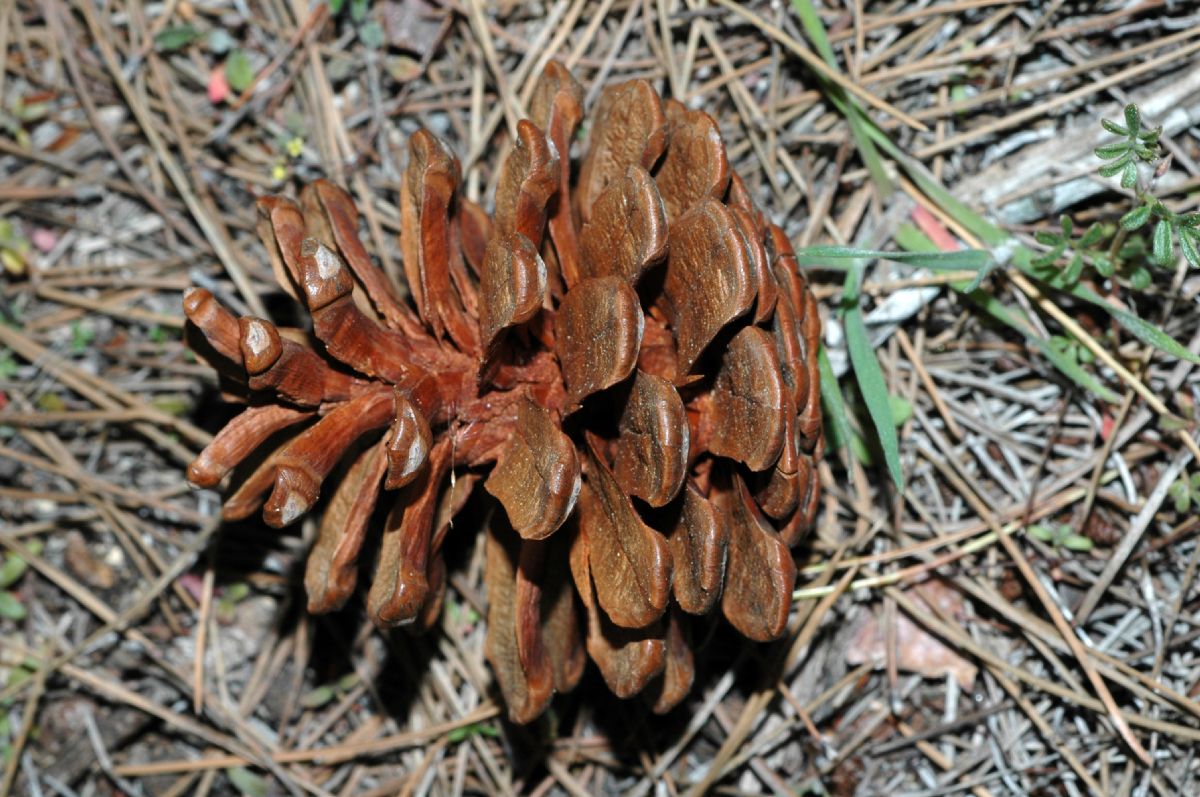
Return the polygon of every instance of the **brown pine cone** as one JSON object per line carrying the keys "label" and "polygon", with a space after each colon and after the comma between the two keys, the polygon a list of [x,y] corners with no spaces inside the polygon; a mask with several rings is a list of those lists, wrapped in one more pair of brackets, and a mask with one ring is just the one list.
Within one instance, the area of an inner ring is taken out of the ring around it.
{"label": "brown pine cone", "polygon": [[400,199],[407,300],[374,263],[358,237],[359,214],[347,192],[323,180],[305,187],[298,203],[278,196],[259,200],[259,228],[281,287],[307,304],[313,331],[280,330],[264,319],[234,317],[206,291],[193,288],[184,299],[186,314],[249,403],[188,469],[192,482],[211,488],[268,441],[277,445],[225,500],[223,515],[232,521],[259,511],[274,528],[293,523],[315,505],[326,479],[338,470],[304,577],[311,612],[336,610],[352,595],[371,516],[381,495],[389,504],[367,600],[370,618],[381,627],[436,623],[447,578],[441,549],[448,527],[478,479],[501,504],[487,531],[488,655],[514,722],[532,721],[556,691],[570,690],[580,679],[586,650],[615,694],[625,698],[646,689],[657,712],[681,701],[694,677],[688,618],[719,608],[732,625],[751,640],[772,640],[784,633],[796,571],[788,549],[812,524],[819,494],[815,464],[822,450],[817,361],[819,314],[782,229],[765,221],[728,163],[718,127],[708,115],[661,98],[641,79],[607,88],[592,113],[587,148],[573,183],[567,157],[582,115],[580,87],[563,67],[548,65],[499,177],[493,217],[459,194],[460,166],[444,145],[424,130],[413,136]]}

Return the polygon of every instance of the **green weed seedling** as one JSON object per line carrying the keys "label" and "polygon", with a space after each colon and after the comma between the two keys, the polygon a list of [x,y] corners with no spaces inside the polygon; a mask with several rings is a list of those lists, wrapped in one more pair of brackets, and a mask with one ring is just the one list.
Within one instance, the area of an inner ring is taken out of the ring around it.
{"label": "green weed seedling", "polygon": [[1171,499],[1177,512],[1181,514],[1186,513],[1194,506],[1200,506],[1200,473],[1194,473],[1189,478],[1186,474],[1180,476],[1178,480],[1171,485],[1168,491],[1168,495]]}
{"label": "green weed seedling", "polygon": [[1057,550],[1062,549],[1077,552],[1086,552],[1093,549],[1095,543],[1088,537],[1074,533],[1069,525],[1060,523],[1052,524],[1035,524],[1028,527],[1028,533],[1033,537],[1052,546]]}

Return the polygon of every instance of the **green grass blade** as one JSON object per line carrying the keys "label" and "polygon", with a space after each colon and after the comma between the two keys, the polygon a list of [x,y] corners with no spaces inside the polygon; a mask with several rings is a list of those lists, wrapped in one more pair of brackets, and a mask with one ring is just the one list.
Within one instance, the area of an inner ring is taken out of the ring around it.
{"label": "green grass blade", "polygon": [[[1053,366],[1079,386],[1108,401],[1117,401],[1120,397],[1105,386],[1077,362],[1035,334],[1027,319],[1018,320],[1017,315],[1024,315],[1019,310],[1016,314],[991,294],[977,288],[978,278],[970,283],[964,281],[951,283],[950,287],[970,300],[995,320],[1022,334],[1026,340],[1047,358]],[[937,247],[924,233],[914,227],[906,225],[902,235],[896,235],[896,242],[906,248],[919,252],[937,251]],[[1022,246],[1013,261],[1020,260],[1027,264],[1033,254]]]}
{"label": "green grass blade", "polygon": [[[841,101],[836,104],[846,118],[855,144],[863,161],[878,189],[881,199],[889,199],[894,189],[891,180],[870,133],[871,121],[855,98],[848,95],[842,88],[822,79],[821,83],[827,95],[836,96]],[[807,36],[820,56],[834,69],[840,69],[834,52],[829,42],[825,28],[810,0],[793,0],[793,7]]]}
{"label": "green grass blade", "polygon": [[974,211],[947,191],[933,175],[920,163],[909,156],[889,139],[886,134],[868,119],[870,134],[880,148],[899,164],[918,187],[959,224],[989,246],[996,247],[1006,244],[1010,239],[1009,234]]}
{"label": "green grass blade", "polygon": [[926,234],[912,223],[905,222],[899,225],[893,235],[893,241],[902,249],[907,252],[920,253],[936,253],[941,251]]}
{"label": "green grass blade", "polygon": [[[1134,314],[1109,302],[1083,284],[1077,284],[1067,289],[1061,289],[1068,294],[1103,310],[1108,313],[1124,328],[1137,339],[1171,356],[1200,365],[1200,358],[1164,331]],[[1043,284],[1044,280],[1036,273],[1032,265],[1035,255],[1024,247],[1019,247],[1013,253],[1012,262],[1021,272]]]}
{"label": "green grass blade", "polygon": [[[895,243],[903,249],[911,252],[922,253],[939,252],[938,247],[920,230],[912,224],[906,223],[900,225],[893,236]],[[978,270],[975,276],[964,290],[968,293],[978,290],[989,276],[1000,268],[1000,264],[989,256],[984,266]]]}
{"label": "green grass blade", "polygon": [[1053,366],[1083,389],[1105,401],[1114,403],[1120,401],[1120,396],[1103,384],[1066,353],[1055,348],[1048,341],[1037,336],[1033,331],[1027,319],[1019,320],[1020,311],[1014,312],[993,296],[980,289],[964,295],[995,320],[1021,333],[1029,343],[1037,349]]}
{"label": "green grass blade", "polygon": [[810,0],[793,0],[793,8],[800,20],[801,25],[811,41],[818,54],[830,65],[837,67],[836,56],[828,39],[824,25]]}
{"label": "green grass blade", "polygon": [[947,252],[938,251],[926,252],[882,251],[843,246],[810,246],[797,251],[798,264],[805,267],[828,268],[838,270],[853,268],[852,264],[833,265],[826,261],[841,260],[885,259],[908,265],[936,270],[964,270],[977,271],[986,267],[991,259],[990,253],[982,250],[962,250]]}
{"label": "green grass blade", "polygon": [[1104,299],[1085,286],[1077,284],[1068,292],[1073,296],[1103,309],[1114,317],[1121,326],[1141,341],[1167,354],[1200,365],[1200,357],[1193,353],[1168,334],[1151,323],[1128,311],[1114,305]]}
{"label": "green grass blade", "polygon": [[859,302],[860,269],[854,267],[846,274],[844,308],[842,317],[851,365],[885,458],[885,463],[897,490],[903,490],[903,474],[900,460],[898,438],[891,410],[891,405],[884,377],[874,350],[871,345]]}
{"label": "green grass blade", "polygon": [[838,380],[832,369],[826,350],[822,344],[818,352],[818,361],[820,376],[820,391],[824,414],[827,424],[831,448],[836,449],[848,447],[853,436],[847,409]]}

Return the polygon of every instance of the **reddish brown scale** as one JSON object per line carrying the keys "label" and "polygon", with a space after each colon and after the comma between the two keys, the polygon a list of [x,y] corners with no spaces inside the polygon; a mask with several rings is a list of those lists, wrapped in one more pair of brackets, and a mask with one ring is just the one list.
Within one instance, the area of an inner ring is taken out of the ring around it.
{"label": "reddish brown scale", "polygon": [[729,524],[726,517],[692,485],[688,485],[678,508],[675,522],[670,532],[670,542],[674,562],[673,593],[680,607],[688,613],[700,615],[709,613],[720,594],[724,576],[729,533]]}
{"label": "reddish brown scale", "polygon": [[518,407],[516,424],[512,431],[512,439],[485,484],[486,489],[501,502],[514,528],[526,539],[544,539],[559,528],[574,508],[581,481],[580,463],[570,438],[561,431],[548,412],[530,401],[524,401]]}
{"label": "reddish brown scale", "polygon": [[708,345],[724,328],[749,310],[755,298],[754,277],[748,252],[732,212],[715,199],[705,199],[675,221],[670,227],[669,244],[670,253],[664,289],[677,350],[677,382],[689,374]]}
{"label": "reddish brown scale", "polygon": [[637,629],[622,628],[614,624],[600,607],[596,598],[591,569],[591,557],[586,534],[577,529],[569,555],[569,566],[586,614],[587,631],[586,646],[588,654],[596,665],[609,688],[617,697],[630,698],[646,687],[665,668],[665,645],[660,623],[656,622],[645,628]]}
{"label": "reddish brown scale", "polygon": [[595,277],[578,282],[569,290],[558,308],[555,327],[556,352],[563,374],[569,399],[574,407],[586,398],[626,379],[635,367],[644,328],[644,320],[636,291],[619,277]]}
{"label": "reddish brown scale", "polygon": [[[798,441],[795,429],[796,419],[792,406],[788,407],[782,451],[774,466],[762,474],[757,474],[756,484],[762,485],[755,491],[755,500],[764,513],[777,520],[788,517],[795,509],[800,498],[800,490],[806,486],[801,482],[799,471],[801,458],[798,449]],[[786,400],[790,402],[792,397],[786,395]]]}
{"label": "reddish brown scale", "polygon": [[389,327],[400,330],[407,336],[420,335],[421,327],[408,306],[399,298],[396,288],[379,267],[375,264],[358,236],[359,214],[349,194],[331,182],[321,179],[307,186],[301,191],[301,203],[307,218],[312,219],[319,231],[315,236],[338,251],[364,289],[373,307]]}
{"label": "reddish brown scale", "polygon": [[620,178],[611,182],[600,195],[594,208],[592,218],[584,227],[581,237],[582,257],[580,263],[580,274],[585,277],[618,276],[634,286],[646,270],[662,261],[667,252],[667,227],[666,213],[655,182],[641,166],[632,164]]}
{"label": "reddish brown scale", "polygon": [[751,326],[743,328],[732,340],[722,354],[710,395],[712,400],[705,418],[709,452],[742,462],[752,471],[763,471],[778,461],[783,448],[788,404],[784,397],[785,388],[776,353],[769,335],[761,328]]}
{"label": "reddish brown scale", "polygon": [[717,493],[717,500],[730,525],[725,589],[722,594],[722,612],[732,625],[745,636],[756,641],[769,641],[782,635],[786,625],[796,573],[795,565],[785,545],[751,500],[740,477],[734,474],[732,485]]}
{"label": "reddish brown scale", "polygon": [[214,351],[238,366],[242,365],[242,356],[239,342],[240,334],[237,318],[220,304],[209,291],[198,288],[190,288],[185,292],[183,300],[183,309],[190,324],[202,334]]}
{"label": "reddish brown scale", "polygon": [[543,79],[538,82],[530,104],[531,120],[544,131],[561,163],[557,191],[550,199],[547,222],[555,253],[556,272],[553,277],[556,296],[561,296],[564,287],[560,281],[568,287],[577,282],[580,271],[580,254],[578,234],[569,201],[570,185],[569,161],[571,145],[582,117],[583,89],[569,72],[562,65],[552,61],[547,65]]}
{"label": "reddish brown scale", "polygon": [[668,219],[672,223],[706,198],[719,199],[725,194],[730,178],[730,170],[723,142],[715,121],[703,111],[691,111],[675,100],[669,100],[665,105],[666,117],[670,126],[666,154],[654,177],[662,196]]}
{"label": "reddish brown scale", "polygon": [[266,249],[277,282],[283,290],[294,298],[299,298],[298,289],[300,278],[298,267],[299,249],[303,238],[308,235],[306,221],[302,212],[295,202],[285,197],[269,196],[260,198],[256,203],[258,214],[256,229]]}
{"label": "reddish brown scale", "polygon": [[276,467],[275,486],[264,507],[264,519],[269,525],[278,528],[291,524],[311,508],[319,496],[322,483],[340,459],[346,445],[351,445],[365,434],[386,425],[394,410],[391,392],[381,391],[364,395],[342,404],[296,438],[280,452],[275,461]]}
{"label": "reddish brown scale", "polygon": [[[454,223],[462,256],[466,264],[470,269],[475,280],[479,279],[486,250],[487,243],[491,236],[492,224],[490,218],[482,208],[464,197],[458,197],[458,212],[454,219]],[[473,293],[478,285],[472,284],[471,289]]]}
{"label": "reddish brown scale", "polygon": [[757,324],[767,321],[772,317],[779,293],[778,285],[770,272],[766,254],[761,238],[760,231],[751,213],[737,206],[730,207],[745,240],[756,291],[756,300],[754,319]]}
{"label": "reddish brown scale", "polygon": [[541,593],[537,584],[531,581],[529,568],[539,556],[541,550],[525,547],[540,545],[521,541],[511,530],[493,527],[488,530],[486,566],[487,570],[488,628],[486,655],[507,698],[509,719],[519,723],[530,722],[542,713],[554,690],[555,676],[551,661],[541,640]]}
{"label": "reddish brown scale", "polygon": [[602,91],[573,169],[571,148],[583,118],[582,90],[563,67],[552,62],[541,77],[505,162],[498,165],[494,215],[460,195],[460,166],[448,147],[424,130],[412,137],[398,199],[405,285],[391,283],[358,236],[361,218],[348,192],[324,180],[304,188],[298,202],[275,196],[258,201],[258,228],[280,287],[309,311],[311,333],[281,330],[265,319],[233,316],[207,290],[188,291],[184,311],[232,389],[244,391],[248,406],[191,465],[188,476],[200,486],[215,486],[246,461],[258,464],[234,484],[222,512],[231,521],[258,512],[276,528],[295,522],[327,493],[304,578],[310,611],[331,611],[350,603],[364,556],[377,562],[365,595],[368,616],[380,627],[434,628],[450,576],[442,550],[451,522],[479,484],[496,502],[486,541],[487,657],[514,722],[532,722],[557,692],[575,688],[590,658],[614,694],[625,699],[642,692],[654,712],[667,712],[684,699],[697,673],[690,623],[717,611],[751,640],[774,640],[786,630],[796,569],[788,548],[812,527],[819,502],[818,463],[822,448],[817,359],[819,312],[782,230],[767,223],[744,182],[732,172],[715,119],[659,98],[646,81],[628,81]]}
{"label": "reddish brown scale", "polygon": [[357,560],[367,534],[367,526],[379,495],[378,486],[388,463],[383,447],[377,443],[360,454],[338,487],[322,519],[317,540],[309,557],[304,581],[310,613],[323,613],[341,608],[354,592],[357,578]]}
{"label": "reddish brown scale", "polygon": [[288,427],[313,417],[314,412],[295,409],[287,406],[271,404],[248,408],[230,422],[216,435],[212,441],[188,467],[187,479],[199,487],[214,487],[235,467],[254,451],[272,435]]}
{"label": "reddish brown scale", "polygon": [[653,711],[658,714],[667,713],[681,702],[691,688],[695,675],[694,656],[687,631],[689,620],[676,608],[672,608],[667,617],[664,645],[664,655],[665,661],[662,677],[646,692]]}
{"label": "reddish brown scale", "polygon": [[667,605],[672,567],[670,550],[663,535],[646,525],[604,464],[589,449],[588,477],[580,496],[580,529],[589,550],[589,565],[598,601],[613,624],[626,628],[642,628],[661,616]]}
{"label": "reddish brown scale", "polygon": [[337,360],[358,372],[394,384],[411,385],[420,380],[424,370],[414,366],[415,354],[404,334],[382,327],[365,315],[352,300],[353,279],[335,252],[309,237],[302,243],[300,262],[302,285],[313,322],[313,332],[325,345],[325,350]]}
{"label": "reddish brown scale", "polygon": [[432,524],[441,482],[450,469],[450,444],[444,439],[434,446],[429,458],[429,465],[421,471],[420,478],[408,485],[395,505],[385,525],[375,575],[368,594],[368,614],[379,627],[391,627],[415,621],[430,594],[429,564],[432,558],[431,543]]}
{"label": "reddish brown scale", "polygon": [[624,491],[640,498],[655,507],[663,506],[677,495],[685,479],[689,448],[689,438],[686,412],[679,394],[669,382],[659,377],[639,371],[633,379],[618,421],[619,434],[615,444],[614,476]]}
{"label": "reddish brown scale", "polygon": [[557,153],[537,126],[526,119],[518,123],[516,147],[504,163],[497,187],[494,216],[496,235],[503,237],[517,232],[529,240],[536,248],[540,248],[546,222],[546,208],[550,199],[559,190],[560,172],[560,161]]}
{"label": "reddish brown scale", "polygon": [[332,367],[313,350],[281,335],[274,325],[267,321],[251,317],[239,318],[240,337],[239,341],[240,351],[239,361],[243,362],[251,391],[273,393],[283,400],[306,407],[315,407],[328,402],[344,401],[362,392],[368,384]]}
{"label": "reddish brown scale", "polygon": [[580,219],[585,223],[592,217],[594,205],[608,184],[620,178],[630,166],[638,166],[648,171],[657,163],[667,144],[667,122],[660,99],[650,84],[643,80],[634,80],[608,87],[603,93],[593,113],[587,151],[581,164],[578,184],[572,188]]}
{"label": "reddish brown scale", "polygon": [[562,693],[572,690],[582,677],[587,659],[584,643],[584,633],[580,626],[580,615],[576,601],[572,576],[567,561],[574,536],[569,529],[544,540],[543,564],[541,584],[542,600],[540,615],[542,626],[542,637],[553,672],[555,690]]}
{"label": "reddish brown scale", "polygon": [[386,458],[386,477],[384,487],[389,490],[397,489],[406,485],[418,476],[421,468],[427,461],[433,439],[427,418],[401,389],[396,389],[394,396],[396,410],[391,427],[383,442]]}
{"label": "reddish brown scale", "polygon": [[451,270],[452,224],[450,216],[459,181],[459,164],[442,143],[426,131],[421,130],[409,142],[410,157],[401,192],[402,245],[406,275],[420,314],[438,338],[448,333],[461,350],[472,352],[478,347],[478,332],[465,314],[460,296],[453,288]]}

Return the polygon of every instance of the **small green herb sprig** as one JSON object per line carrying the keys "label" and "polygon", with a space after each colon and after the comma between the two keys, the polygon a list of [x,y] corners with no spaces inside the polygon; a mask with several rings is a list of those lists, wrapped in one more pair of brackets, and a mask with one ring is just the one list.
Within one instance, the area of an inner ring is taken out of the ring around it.
{"label": "small green herb sprig", "polygon": [[1144,131],[1139,109],[1134,104],[1128,104],[1124,110],[1125,127],[1110,120],[1101,120],[1102,127],[1112,134],[1123,137],[1123,141],[1095,148],[1096,157],[1109,162],[1098,170],[1100,175],[1107,178],[1121,174],[1121,185],[1126,188],[1134,188],[1138,181],[1137,163],[1150,163],[1157,160],[1158,142],[1162,131],[1161,127]]}
{"label": "small green herb sprig", "polygon": [[[1068,288],[1078,283],[1083,274],[1085,263],[1090,263],[1102,277],[1111,277],[1115,270],[1114,260],[1109,254],[1105,242],[1112,237],[1113,231],[1110,226],[1097,223],[1090,226],[1078,239],[1074,239],[1074,223],[1069,216],[1063,215],[1060,219],[1061,233],[1039,230],[1034,236],[1039,243],[1050,248],[1042,255],[1032,260],[1030,264],[1037,274],[1054,287]],[[1069,251],[1070,255],[1066,267],[1058,268]]]}
{"label": "small green herb sprig", "polygon": [[[1124,125],[1105,119],[1100,122],[1105,131],[1121,137],[1118,141],[1097,147],[1093,152],[1105,163],[1097,169],[1100,176],[1108,178],[1119,176],[1122,187],[1135,190],[1135,204],[1117,223],[1093,223],[1077,238],[1073,220],[1065,215],[1060,218],[1061,231],[1038,231],[1034,238],[1048,249],[1029,263],[1035,275],[1054,288],[1068,290],[1078,284],[1089,265],[1101,278],[1124,277],[1134,290],[1141,291],[1149,287],[1152,280],[1151,267],[1167,267],[1174,261],[1176,241],[1187,260],[1194,267],[1200,267],[1200,213],[1176,214],[1152,193],[1153,180],[1144,181],[1139,166],[1156,166],[1154,173],[1158,177],[1168,164],[1158,154],[1162,128],[1145,129],[1138,107],[1130,103],[1124,110]],[[1148,225],[1153,225],[1148,239],[1129,237]]]}
{"label": "small green herb sprig", "polygon": [[[1126,233],[1135,232],[1153,222],[1149,259],[1157,266],[1169,266],[1175,258],[1176,241],[1185,258],[1192,267],[1200,268],[1200,213],[1179,214],[1171,210],[1151,192],[1150,187],[1142,182],[1138,164],[1154,164],[1160,161],[1158,149],[1162,128],[1143,129],[1140,110],[1132,103],[1124,108],[1124,126],[1109,120],[1100,122],[1105,130],[1123,139],[1094,149],[1096,156],[1107,162],[1098,171],[1102,177],[1112,177],[1119,174],[1122,187],[1135,190],[1137,200],[1136,205],[1119,220],[1120,229]],[[1164,162],[1155,172],[1156,178],[1168,163]]]}

